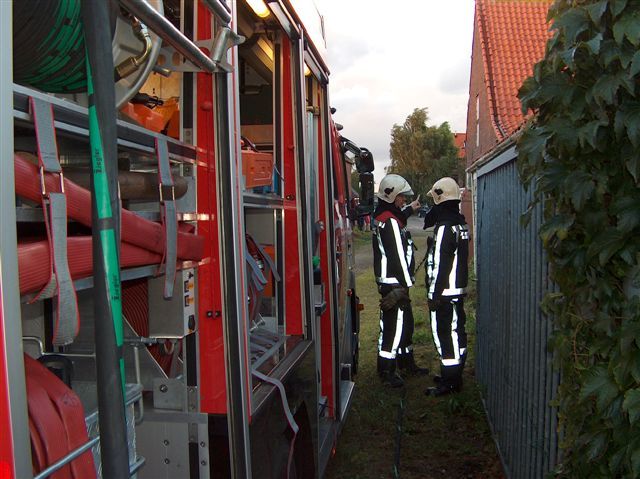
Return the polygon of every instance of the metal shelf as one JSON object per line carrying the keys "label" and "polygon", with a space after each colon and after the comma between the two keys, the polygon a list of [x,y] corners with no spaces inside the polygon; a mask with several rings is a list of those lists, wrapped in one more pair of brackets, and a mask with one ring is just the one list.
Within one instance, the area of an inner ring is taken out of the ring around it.
{"label": "metal shelf", "polygon": [[[131,268],[126,269],[122,269],[120,273],[121,277],[121,281],[125,281],[149,277],[155,277],[164,273],[161,270],[159,273],[159,265],[155,264],[154,265],[150,265]],[[74,280],[74,287],[76,291],[84,290],[93,288],[93,276]],[[198,263],[193,261],[177,262],[177,270],[180,270],[197,267]],[[37,293],[30,293],[21,296],[21,303],[24,304],[28,303],[33,300]],[[39,299],[46,299],[53,296],[41,295]]]}
{"label": "metal shelf", "polygon": [[283,198],[274,194],[260,194],[245,192],[243,195],[244,206],[253,208],[274,209],[279,209],[283,208]]}
{"label": "metal shelf", "polygon": [[[73,102],[40,92],[14,83],[13,88],[13,99],[14,103],[13,114],[16,125],[32,127],[32,119],[30,114],[29,97],[35,97],[50,103],[53,107],[56,131],[59,133],[78,138],[88,142],[89,129],[88,124],[88,109]],[[190,145],[122,120],[117,120],[117,127],[118,145],[123,148],[148,154],[155,155],[155,138],[163,138],[167,140],[171,160],[188,163],[196,163],[196,148]]]}

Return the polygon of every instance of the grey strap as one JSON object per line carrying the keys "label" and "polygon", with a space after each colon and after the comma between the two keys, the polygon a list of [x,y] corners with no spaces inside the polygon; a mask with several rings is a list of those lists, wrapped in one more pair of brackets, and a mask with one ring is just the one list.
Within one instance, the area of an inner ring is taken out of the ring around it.
{"label": "grey strap", "polygon": [[68,265],[67,256],[67,217],[66,196],[61,193],[49,193],[49,200],[51,242],[54,267],[58,293],[57,298],[57,313],[56,322],[52,343],[56,346],[64,346],[73,342],[78,333],[79,327],[79,314],[76,293]]}
{"label": "grey strap", "polygon": [[270,269],[276,281],[280,281],[281,278],[276,268],[273,260],[270,256],[258,242],[254,241],[256,247],[266,262]]}
{"label": "grey strap", "polygon": [[[79,327],[79,313],[76,293],[68,265],[67,244],[67,207],[62,169],[59,163],[52,105],[44,100],[31,97],[30,102],[36,135],[39,162],[41,173],[42,195],[42,206],[49,239],[51,264],[51,278],[42,290],[38,294],[36,298],[53,296],[57,291],[57,313],[52,343],[56,346],[63,346],[72,343],[77,335]],[[47,192],[45,188],[45,173],[58,174],[60,179],[60,192]]]}
{"label": "grey strap", "polygon": [[156,151],[158,159],[158,169],[160,200],[161,204],[162,221],[165,232],[165,255],[164,253],[165,273],[164,298],[168,299],[172,297],[176,274],[177,252],[177,213],[175,204],[174,185],[169,160],[168,145],[165,138],[156,138]]}
{"label": "grey strap", "polygon": [[55,132],[53,112],[51,104],[41,99],[30,97],[31,110],[36,132],[39,160],[45,172],[60,173],[62,170],[58,158],[58,153]]}
{"label": "grey strap", "polygon": [[291,412],[286,395],[285,389],[282,382],[272,377],[267,376],[254,369],[251,373],[259,379],[272,385],[276,387],[279,391],[285,415],[290,426],[293,432],[295,437],[299,431],[299,427],[296,422]]}
{"label": "grey strap", "polygon": [[251,269],[252,274],[250,275],[250,279],[252,280],[256,287],[260,292],[264,290],[266,285],[268,282],[264,276],[263,273],[258,264],[252,256],[245,251],[245,257],[247,262]]}

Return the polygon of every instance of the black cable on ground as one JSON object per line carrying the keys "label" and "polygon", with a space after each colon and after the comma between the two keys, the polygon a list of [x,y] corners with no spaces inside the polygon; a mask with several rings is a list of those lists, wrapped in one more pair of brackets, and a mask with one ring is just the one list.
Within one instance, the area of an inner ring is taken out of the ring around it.
{"label": "black cable on ground", "polygon": [[403,420],[406,407],[406,388],[402,387],[402,395],[399,402],[397,414],[396,428],[395,447],[394,452],[393,479],[400,479],[400,466],[401,444],[403,429]]}

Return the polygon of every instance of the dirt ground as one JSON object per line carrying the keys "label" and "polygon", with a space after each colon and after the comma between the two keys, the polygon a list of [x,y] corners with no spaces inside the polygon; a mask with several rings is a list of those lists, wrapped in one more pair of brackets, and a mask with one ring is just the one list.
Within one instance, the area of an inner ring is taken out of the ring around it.
{"label": "dirt ground", "polygon": [[[356,237],[357,292],[366,309],[361,313],[360,365],[356,380],[356,391],[350,412],[325,475],[325,479],[364,479],[385,478],[419,479],[446,478],[501,479],[505,477],[489,428],[481,401],[480,390],[474,379],[475,307],[475,296],[472,291],[467,302],[469,345],[469,358],[464,376],[465,388],[460,394],[439,398],[424,396],[424,389],[432,385],[431,377],[406,377],[405,388],[394,390],[383,387],[377,378],[376,365],[378,333],[378,299],[372,268],[371,232],[357,232]],[[421,269],[411,295],[416,326],[414,336],[415,355],[419,364],[437,372],[439,363],[432,341],[424,292],[424,270]],[[422,219],[412,217],[408,223],[417,246],[416,258],[419,263],[424,255],[426,233],[422,229]]]}

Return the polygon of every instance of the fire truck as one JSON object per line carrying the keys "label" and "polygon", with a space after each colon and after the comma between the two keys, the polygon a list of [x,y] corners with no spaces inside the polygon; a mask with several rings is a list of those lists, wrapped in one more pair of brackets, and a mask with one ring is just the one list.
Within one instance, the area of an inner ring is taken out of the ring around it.
{"label": "fire truck", "polygon": [[[329,79],[323,19],[311,0],[18,0],[0,2],[0,350],[0,478],[322,478],[352,401],[358,362],[359,300],[355,288],[351,231],[353,220],[371,209],[373,193],[373,160],[368,150],[342,136],[329,100]],[[352,196],[351,171],[358,171],[361,190],[358,207]]]}

